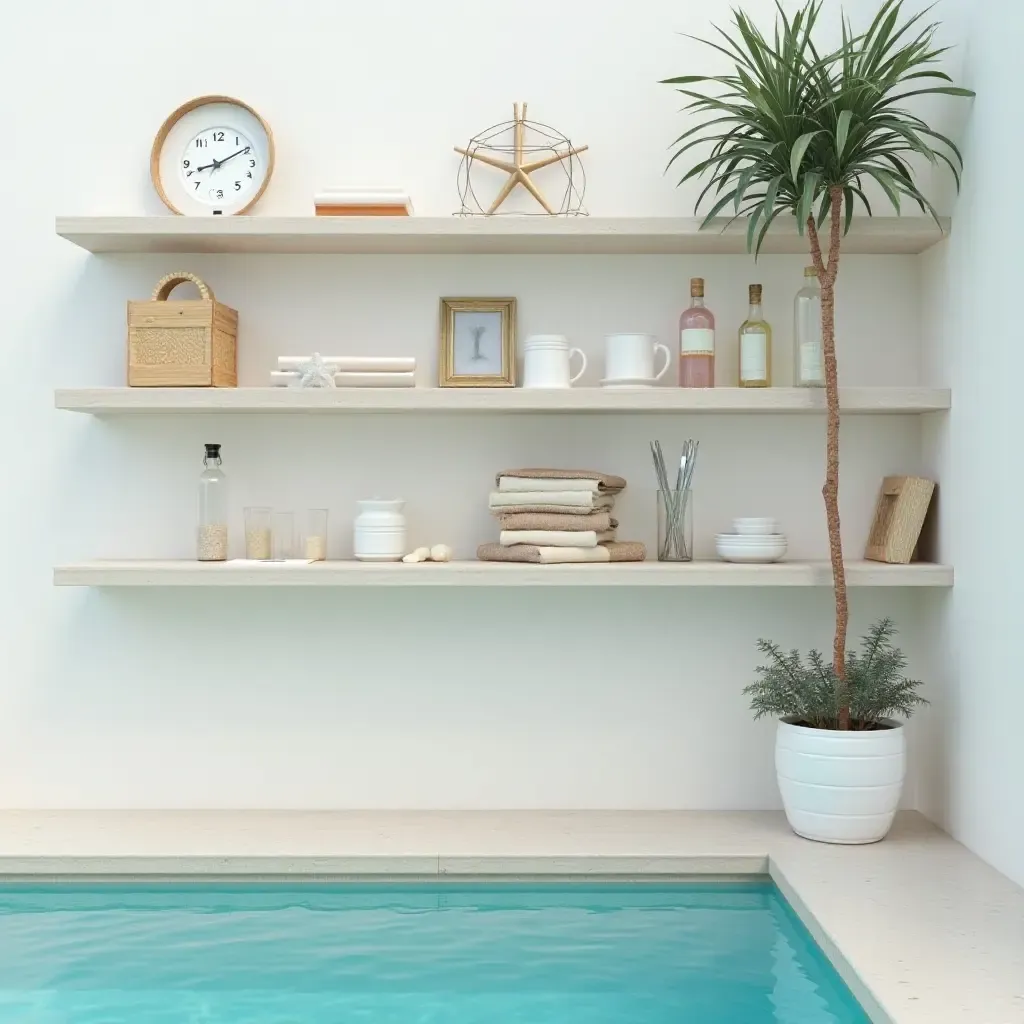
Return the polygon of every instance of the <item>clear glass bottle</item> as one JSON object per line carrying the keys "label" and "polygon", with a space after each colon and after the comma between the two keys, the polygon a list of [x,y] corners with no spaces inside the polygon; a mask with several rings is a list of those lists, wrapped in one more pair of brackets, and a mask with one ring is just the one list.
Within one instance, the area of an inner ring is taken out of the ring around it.
{"label": "clear glass bottle", "polygon": [[814,266],[807,266],[804,271],[805,284],[796,294],[794,301],[794,361],[793,384],[800,387],[825,387],[824,364],[821,331],[821,295],[817,271]]}
{"label": "clear glass bottle", "polygon": [[228,545],[227,485],[225,473],[221,470],[220,444],[205,444],[204,469],[200,476],[198,490],[197,559],[201,561],[222,561],[227,559]]}
{"label": "clear glass bottle", "polygon": [[680,316],[680,352],[679,383],[682,388],[714,388],[715,320],[713,313],[704,304],[704,279],[692,278],[690,284],[691,306]]}
{"label": "clear glass bottle", "polygon": [[739,328],[739,378],[738,382],[740,387],[771,387],[772,337],[771,327],[763,317],[762,302],[762,284],[751,284],[748,289],[749,307],[748,317]]}

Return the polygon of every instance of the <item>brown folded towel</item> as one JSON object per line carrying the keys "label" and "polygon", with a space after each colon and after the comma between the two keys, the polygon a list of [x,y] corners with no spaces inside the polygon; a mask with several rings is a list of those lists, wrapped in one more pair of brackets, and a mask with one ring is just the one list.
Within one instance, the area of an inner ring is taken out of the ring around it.
{"label": "brown folded towel", "polygon": [[619,522],[606,511],[591,512],[585,515],[562,514],[564,513],[511,512],[505,511],[498,516],[501,529],[510,531],[533,530],[556,531],[595,531],[599,533],[617,528]]}
{"label": "brown folded towel", "polygon": [[[592,563],[611,562],[638,562],[646,560],[646,548],[642,542],[626,541],[598,545],[598,549],[590,549],[586,557],[574,558],[570,553],[580,549],[543,549],[539,546],[523,544],[504,546],[492,543],[480,545],[477,552],[478,560],[501,562],[537,563],[574,562]],[[603,551],[608,553],[606,559],[597,557]],[[543,552],[551,551],[551,556],[547,558]]]}
{"label": "brown folded towel", "polygon": [[526,468],[505,470],[497,474],[496,481],[500,488],[501,477],[511,477],[541,479],[572,479],[597,480],[600,494],[613,494],[622,491],[626,486],[626,480],[621,477],[590,470],[574,470],[539,468]]}

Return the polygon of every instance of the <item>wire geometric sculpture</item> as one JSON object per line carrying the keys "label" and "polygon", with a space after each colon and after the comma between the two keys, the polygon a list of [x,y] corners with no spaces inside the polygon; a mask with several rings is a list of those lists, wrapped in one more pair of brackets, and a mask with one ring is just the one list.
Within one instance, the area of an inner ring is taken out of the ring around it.
{"label": "wire geometric sculpture", "polygon": [[[573,147],[568,138],[548,125],[526,120],[526,102],[514,104],[514,119],[494,126],[471,138],[466,148],[455,147],[455,151],[462,155],[458,175],[458,188],[461,206],[458,216],[496,215],[500,207],[517,185],[521,185],[532,194],[543,209],[532,214],[516,214],[509,212],[501,215],[587,216],[583,204],[586,182],[585,172],[579,154],[587,150],[588,146]],[[477,163],[505,171],[510,176],[493,201],[486,208],[477,196],[474,186],[474,168]],[[532,173],[552,165],[559,167],[565,180],[562,195],[557,208],[550,205],[532,179]]]}

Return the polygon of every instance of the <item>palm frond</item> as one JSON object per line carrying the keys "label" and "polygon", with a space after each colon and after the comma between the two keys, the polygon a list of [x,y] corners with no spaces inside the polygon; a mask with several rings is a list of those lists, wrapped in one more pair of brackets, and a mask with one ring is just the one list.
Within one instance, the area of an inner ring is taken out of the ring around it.
{"label": "palm frond", "polygon": [[902,105],[923,96],[971,97],[972,91],[959,87],[936,65],[946,50],[933,44],[937,25],[926,18],[930,7],[905,17],[903,0],[885,0],[867,29],[857,35],[844,15],[841,25],[841,44],[835,49],[820,53],[813,39],[824,0],[808,0],[790,17],[776,0],[776,19],[770,40],[742,10],[734,12],[732,34],[717,26],[715,40],[698,40],[729,61],[731,71],[720,75],[688,75],[666,80],[687,99],[686,112],[703,118],[673,142],[669,168],[687,154],[703,153],[680,178],[679,184],[708,175],[696,205],[698,211],[709,194],[715,197],[705,223],[730,204],[739,212],[752,188],[763,186],[763,201],[747,208],[749,249],[757,255],[768,227],[780,213],[796,217],[800,231],[811,217],[824,224],[832,195],[842,195],[844,233],[848,231],[857,208],[874,215],[863,188],[873,180],[898,214],[905,198],[939,222],[937,212],[916,183],[908,157],[949,168],[959,189],[963,158],[957,145]]}

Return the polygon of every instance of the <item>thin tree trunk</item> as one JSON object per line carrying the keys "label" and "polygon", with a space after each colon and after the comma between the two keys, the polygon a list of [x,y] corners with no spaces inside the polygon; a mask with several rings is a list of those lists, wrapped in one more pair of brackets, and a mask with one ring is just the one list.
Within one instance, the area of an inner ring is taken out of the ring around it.
{"label": "thin tree trunk", "polygon": [[838,271],[841,237],[841,216],[843,193],[839,186],[830,189],[830,236],[827,265],[823,260],[818,235],[813,216],[807,219],[811,253],[818,275],[821,291],[821,320],[827,413],[826,450],[826,478],[822,490],[826,512],[831,564],[834,578],[835,624],[833,651],[833,666],[840,686],[838,726],[842,731],[850,728],[850,713],[846,684],[845,652],[848,624],[848,600],[842,547],[838,498],[839,480],[839,443],[840,417],[834,323],[834,288]]}

